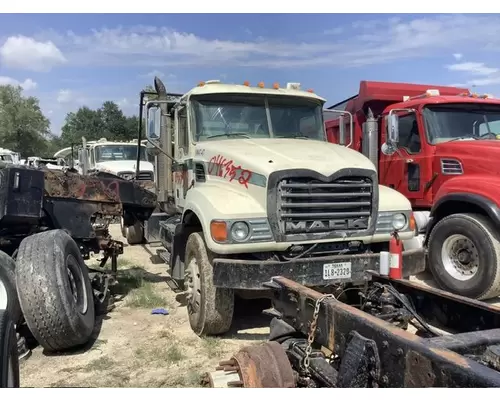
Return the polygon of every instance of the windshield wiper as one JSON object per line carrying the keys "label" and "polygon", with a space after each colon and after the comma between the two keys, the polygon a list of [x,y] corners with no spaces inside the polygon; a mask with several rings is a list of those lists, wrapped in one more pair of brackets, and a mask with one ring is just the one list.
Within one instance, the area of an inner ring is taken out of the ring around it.
{"label": "windshield wiper", "polygon": [[248,135],[243,133],[223,133],[225,134],[220,134],[209,136],[206,138],[209,139],[220,137],[234,137],[232,136],[239,137],[244,137],[250,139],[252,138]]}
{"label": "windshield wiper", "polygon": [[309,140],[310,138],[310,137],[303,135],[297,134],[299,135],[289,136],[276,136],[276,138],[280,138],[295,139],[304,139]]}
{"label": "windshield wiper", "polygon": [[451,142],[464,139],[469,139],[480,140],[477,137],[473,136],[463,136],[459,137],[449,140],[448,143]]}

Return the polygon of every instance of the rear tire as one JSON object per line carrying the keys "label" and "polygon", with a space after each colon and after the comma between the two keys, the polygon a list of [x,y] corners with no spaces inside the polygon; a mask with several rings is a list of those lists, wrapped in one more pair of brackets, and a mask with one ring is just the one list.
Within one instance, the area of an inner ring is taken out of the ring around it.
{"label": "rear tire", "polygon": [[445,290],[467,297],[482,300],[489,299],[500,295],[500,242],[496,236],[495,228],[489,219],[483,215],[462,213],[448,216],[436,223],[431,232],[428,243],[429,261],[429,268],[438,285]]}
{"label": "rear tire", "polygon": [[20,388],[19,367],[19,361],[16,336],[15,333],[14,322],[10,317],[9,313],[5,310],[0,310],[0,388]]}
{"label": "rear tire", "polygon": [[218,288],[213,285],[213,269],[212,264],[213,254],[207,248],[201,232],[195,232],[190,234],[186,246],[186,254],[185,258],[186,272],[186,278],[184,282],[188,290],[188,306],[189,319],[192,330],[199,336],[208,335],[217,335],[225,333],[230,329],[232,323],[234,311],[234,291],[230,289]]}
{"label": "rear tire", "polygon": [[127,243],[130,245],[142,244],[144,241],[144,229],[142,224],[140,221],[136,221],[133,225],[126,228],[126,233]]}
{"label": "rear tire", "polygon": [[17,326],[22,323],[22,313],[16,288],[15,270],[16,266],[14,260],[8,255],[2,251],[0,251],[0,310],[4,309],[8,310],[9,316]]}
{"label": "rear tire", "polygon": [[43,348],[49,351],[61,351],[85,344],[90,338],[94,327],[95,319],[95,308],[92,289],[87,268],[82,258],[78,247],[74,240],[63,230],[52,230],[29,236],[22,241],[19,248],[17,260],[16,277],[18,294],[24,317],[30,330],[35,338]]}

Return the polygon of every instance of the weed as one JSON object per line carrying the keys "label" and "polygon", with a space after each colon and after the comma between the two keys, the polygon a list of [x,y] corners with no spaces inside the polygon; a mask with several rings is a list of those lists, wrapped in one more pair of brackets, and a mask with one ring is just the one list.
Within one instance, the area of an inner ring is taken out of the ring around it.
{"label": "weed", "polygon": [[214,337],[207,337],[202,339],[202,344],[205,351],[209,359],[210,358],[215,358],[220,357],[223,353],[223,348],[222,344],[221,339]]}

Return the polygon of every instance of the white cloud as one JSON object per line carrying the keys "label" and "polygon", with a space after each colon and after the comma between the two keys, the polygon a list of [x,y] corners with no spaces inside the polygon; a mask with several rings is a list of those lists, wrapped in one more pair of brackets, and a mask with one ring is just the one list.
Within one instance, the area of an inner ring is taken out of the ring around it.
{"label": "white cloud", "polygon": [[7,67],[24,69],[36,71],[48,71],[53,67],[66,62],[66,58],[54,43],[50,41],[41,42],[29,37],[20,35],[8,37],[0,49],[0,59],[2,64]]}
{"label": "white cloud", "polygon": [[453,56],[457,61],[459,61],[463,58],[463,54],[459,53],[454,53]]}
{"label": "white cloud", "polygon": [[[68,32],[64,33],[50,32],[37,36],[38,40],[52,41],[54,45],[63,50],[65,55],[73,65],[109,66],[147,66],[161,71],[170,66],[231,66],[289,68],[317,66],[357,66],[378,64],[402,59],[419,58],[440,54],[444,51],[452,54],[457,47],[481,49],[487,46],[493,51],[500,49],[500,37],[498,33],[499,18],[495,15],[451,14],[419,17],[379,19],[358,22],[330,29],[331,33],[344,33],[334,43],[328,35],[310,42],[300,42],[269,40],[259,38],[235,41],[224,38],[207,39],[188,32],[180,32],[164,27],[122,27],[97,29],[87,33]],[[458,52],[453,56],[458,60],[462,58]]]}
{"label": "white cloud", "polygon": [[495,73],[500,70],[497,68],[487,67],[484,63],[474,62],[466,62],[462,63],[448,65],[447,68],[451,71],[458,71],[465,72],[476,75],[490,75]]}
{"label": "white cloud", "polygon": [[469,79],[464,83],[458,86],[467,87],[473,87],[486,86],[500,84],[500,68],[486,66],[485,63],[475,62],[465,62],[446,66],[447,70],[464,73]]}
{"label": "white cloud", "polygon": [[24,90],[29,91],[34,89],[37,87],[37,83],[30,78],[25,79],[23,82],[21,82],[13,78],[6,76],[0,76],[0,85],[6,85],[21,86]]}
{"label": "white cloud", "polygon": [[58,93],[57,98],[57,102],[63,104],[71,102],[74,97],[72,92],[70,91],[72,90],[65,89],[61,89]]}

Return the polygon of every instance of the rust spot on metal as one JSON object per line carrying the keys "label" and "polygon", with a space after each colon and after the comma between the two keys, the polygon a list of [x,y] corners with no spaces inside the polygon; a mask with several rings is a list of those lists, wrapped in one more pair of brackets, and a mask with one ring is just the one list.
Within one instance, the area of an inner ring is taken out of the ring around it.
{"label": "rust spot on metal", "polygon": [[66,172],[55,170],[44,171],[45,187],[45,192],[48,197],[58,198],[62,198],[100,202],[108,202],[115,203],[120,202],[119,189],[119,179],[114,180],[110,179],[104,179],[87,175],[82,175],[72,172]]}
{"label": "rust spot on metal", "polygon": [[430,347],[429,350],[438,355],[450,361],[451,363],[459,365],[464,368],[470,369],[470,366],[468,360],[464,357],[460,355],[457,353],[444,349]]}
{"label": "rust spot on metal", "polygon": [[295,387],[295,380],[292,368],[284,350],[278,342],[268,342],[260,345],[245,347],[235,354],[233,358],[237,363],[239,370],[239,374],[244,388],[290,388]]}
{"label": "rust spot on metal", "polygon": [[411,350],[406,354],[405,361],[406,366],[405,381],[405,387],[413,387],[417,388],[428,387],[433,387],[435,382],[436,377],[432,369],[432,364],[430,360],[421,354]]}

